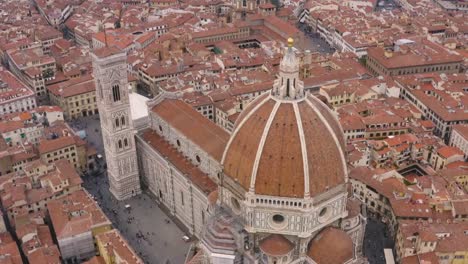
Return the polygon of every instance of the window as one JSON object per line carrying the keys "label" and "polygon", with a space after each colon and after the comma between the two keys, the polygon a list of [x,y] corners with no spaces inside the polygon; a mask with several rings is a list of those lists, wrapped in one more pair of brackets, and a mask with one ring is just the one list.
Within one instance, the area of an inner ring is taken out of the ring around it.
{"label": "window", "polygon": [[326,208],[322,208],[319,214],[320,217],[323,217],[327,212],[327,208],[325,207]]}
{"label": "window", "polygon": [[278,224],[284,222],[284,220],[285,220],[283,215],[279,214],[274,214],[272,218],[273,222]]}
{"label": "window", "polygon": [[128,141],[126,137],[124,140],[124,146],[127,147],[128,147]]}
{"label": "window", "polygon": [[115,125],[117,129],[119,126],[119,118],[116,118],[115,121]]}
{"label": "window", "polygon": [[182,191],[180,192],[181,196],[181,203],[183,207],[185,203],[184,202],[184,195]]}
{"label": "window", "polygon": [[124,126],[125,124],[125,118],[123,115],[121,118],[121,125]]}
{"label": "window", "polygon": [[201,160],[199,156],[197,154],[196,156],[196,160],[199,164],[201,161]]}
{"label": "window", "polygon": [[232,208],[235,214],[236,212],[236,214],[240,213],[241,209],[241,206],[239,202],[235,197],[231,197],[231,202]]}
{"label": "window", "polygon": [[122,147],[122,142],[120,139],[118,142],[118,148],[121,149]]}
{"label": "window", "polygon": [[115,85],[112,87],[113,101],[115,102],[120,101],[121,97],[120,96],[120,90],[119,85]]}

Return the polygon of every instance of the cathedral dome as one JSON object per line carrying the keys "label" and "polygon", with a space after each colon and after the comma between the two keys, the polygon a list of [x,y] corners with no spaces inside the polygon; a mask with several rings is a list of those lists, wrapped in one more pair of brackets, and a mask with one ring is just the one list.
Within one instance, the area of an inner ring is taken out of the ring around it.
{"label": "cathedral dome", "polygon": [[306,94],[303,89],[303,84],[298,78],[298,61],[290,46],[280,65],[280,73],[271,91],[256,98],[240,115],[224,153],[222,161],[225,174],[243,187],[246,191],[261,195],[299,198],[319,195],[334,187],[345,183],[347,175],[344,153],[344,136],[341,128],[335,116],[327,106],[314,96]]}
{"label": "cathedral dome", "polygon": [[271,256],[283,256],[289,254],[294,248],[294,244],[287,239],[283,236],[279,234],[271,234],[259,242],[259,247],[263,253],[264,253]]}
{"label": "cathedral dome", "polygon": [[350,236],[345,232],[339,229],[331,227],[328,227],[320,232],[310,243],[309,249],[307,255],[314,260],[317,264],[336,263],[346,263],[354,257],[354,245],[352,240]]}

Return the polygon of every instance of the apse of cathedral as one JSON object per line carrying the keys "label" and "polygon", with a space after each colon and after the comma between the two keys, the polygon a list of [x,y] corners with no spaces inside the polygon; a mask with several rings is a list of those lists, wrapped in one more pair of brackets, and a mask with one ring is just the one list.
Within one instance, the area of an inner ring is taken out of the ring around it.
{"label": "apse of cathedral", "polygon": [[[140,184],[173,216],[177,218],[198,241],[188,263],[232,264],[237,263],[272,263],[276,264],[295,263],[368,263],[362,255],[362,244],[366,222],[365,213],[359,202],[350,197],[343,131],[334,113],[321,101],[306,91],[299,75],[300,60],[293,40],[289,39],[280,63],[278,75],[270,91],[259,96],[246,106],[238,118],[231,135],[172,94],[165,91],[147,102],[148,118],[142,123],[129,118],[135,108],[128,99],[129,91],[122,88],[126,86],[125,65],[125,53],[109,52],[94,55],[94,66],[99,96],[101,120],[108,120],[102,124],[112,194],[121,199],[141,193]],[[257,1],[239,0],[237,5],[248,8],[261,3]]]}

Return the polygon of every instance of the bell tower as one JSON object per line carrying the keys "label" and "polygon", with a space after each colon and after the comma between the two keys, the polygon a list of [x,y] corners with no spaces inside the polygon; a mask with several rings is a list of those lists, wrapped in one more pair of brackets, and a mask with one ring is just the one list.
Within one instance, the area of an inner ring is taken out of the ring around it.
{"label": "bell tower", "polygon": [[110,191],[118,200],[123,200],[141,193],[140,182],[138,171],[136,148],[135,140],[134,136],[135,132],[131,115],[126,65],[126,53],[113,48],[104,47],[93,52],[92,55],[97,100],[106,159]]}

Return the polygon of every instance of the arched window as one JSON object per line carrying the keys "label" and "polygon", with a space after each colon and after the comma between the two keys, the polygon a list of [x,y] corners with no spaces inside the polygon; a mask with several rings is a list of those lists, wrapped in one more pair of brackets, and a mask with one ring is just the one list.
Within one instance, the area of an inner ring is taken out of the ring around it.
{"label": "arched window", "polygon": [[122,147],[122,142],[120,139],[118,142],[118,148],[121,149]]}
{"label": "arched window", "polygon": [[119,118],[116,118],[115,121],[115,125],[118,129],[119,125]]}
{"label": "arched window", "polygon": [[196,156],[196,160],[199,164],[201,161],[201,160],[199,156],[197,154]]}
{"label": "arched window", "polygon": [[120,99],[120,90],[119,85],[115,85],[112,87],[113,101],[115,102],[120,101],[121,97]]}
{"label": "arched window", "polygon": [[290,79],[287,79],[286,95],[286,97],[289,97],[290,95]]}
{"label": "arched window", "polygon": [[124,126],[125,126],[125,118],[123,115],[121,118],[121,125]]}
{"label": "arched window", "polygon": [[124,146],[127,147],[128,147],[128,141],[126,137],[124,140]]}

